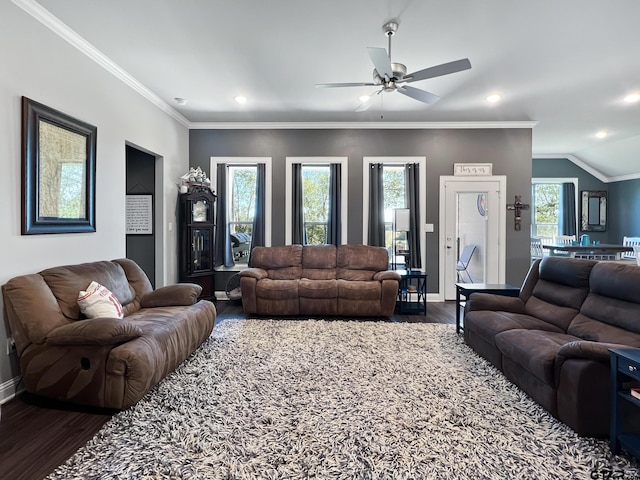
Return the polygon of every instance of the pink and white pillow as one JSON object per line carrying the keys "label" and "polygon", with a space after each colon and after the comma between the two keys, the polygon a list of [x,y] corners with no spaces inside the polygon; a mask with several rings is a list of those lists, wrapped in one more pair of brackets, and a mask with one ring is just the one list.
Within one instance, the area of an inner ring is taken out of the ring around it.
{"label": "pink and white pillow", "polygon": [[78,304],[83,314],[88,318],[100,318],[104,317],[115,318],[123,318],[124,312],[122,305],[113,293],[105,287],[93,280],[85,291],[79,291]]}

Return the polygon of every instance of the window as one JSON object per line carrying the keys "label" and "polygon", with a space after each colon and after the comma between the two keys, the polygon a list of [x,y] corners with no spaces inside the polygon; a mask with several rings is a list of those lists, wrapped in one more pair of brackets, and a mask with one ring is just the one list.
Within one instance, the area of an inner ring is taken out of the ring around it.
{"label": "window", "polygon": [[285,189],[286,193],[285,208],[285,242],[291,245],[293,236],[292,229],[293,196],[292,191],[293,184],[292,177],[293,164],[301,164],[302,173],[303,221],[307,244],[327,244],[328,226],[329,222],[330,182],[331,177],[330,170],[330,164],[340,164],[341,173],[340,206],[341,223],[340,228],[341,243],[347,243],[347,194],[348,168],[347,157],[286,157],[286,166]]}
{"label": "window", "polygon": [[[570,178],[560,179],[542,178],[532,179],[532,199],[531,232],[531,237],[551,237],[566,234],[560,230],[561,228],[561,219],[563,208],[565,207],[562,194],[562,183],[574,183],[575,187],[575,191],[577,191],[577,179]],[[577,205],[574,198],[573,205]]]}
{"label": "window", "polygon": [[532,203],[534,204],[532,219],[532,237],[555,236],[559,234],[558,226],[560,209],[560,183],[533,183]]}
{"label": "window", "polygon": [[396,238],[393,237],[393,232],[394,210],[400,208],[407,208],[406,203],[405,178],[405,169],[404,165],[383,165],[383,172],[384,209],[385,231],[385,247],[389,249],[395,246],[398,247],[398,243],[402,242],[406,243],[406,232],[402,232],[398,233]]}
{"label": "window", "polygon": [[[426,221],[426,176],[426,157],[399,157],[363,157],[363,233],[362,238],[363,243],[368,244],[369,192],[369,177],[371,165],[379,163],[383,164],[383,180],[385,220],[385,245],[392,253],[395,239],[396,250],[402,250],[404,244],[407,240],[406,233],[402,232],[393,237],[393,230],[394,210],[398,208],[409,208],[406,204],[405,165],[419,163],[419,181],[418,192],[421,192],[419,204],[419,228],[418,237],[422,239],[420,252],[421,256],[421,263],[423,267],[427,264],[426,259],[425,227]],[[404,259],[399,258],[394,261],[403,261]]]}
{"label": "window", "polygon": [[231,234],[239,233],[251,235],[254,218],[256,194],[257,166],[240,166],[230,165],[228,168],[228,190],[230,194],[230,201],[228,205],[229,230]]}
{"label": "window", "polygon": [[304,229],[306,237],[306,244],[311,245],[324,244],[328,243],[327,239],[329,208],[330,180],[329,165],[302,165],[302,176]]}
{"label": "window", "polygon": [[[265,202],[264,208],[265,216],[264,240],[265,246],[271,246],[271,157],[210,157],[210,168],[212,183],[216,191],[218,181],[217,174],[219,165],[226,165],[226,199],[218,198],[218,202],[226,201],[226,227],[217,219],[216,229],[221,232],[228,231],[228,235],[221,233],[220,237],[225,237],[226,244],[222,250],[229,249],[235,263],[247,263],[253,234],[253,226],[256,207],[257,178],[258,165],[265,164],[265,190],[264,194]],[[222,243],[217,239],[216,252],[216,264],[221,261],[223,256],[217,246]],[[217,232],[216,239],[220,238]]]}

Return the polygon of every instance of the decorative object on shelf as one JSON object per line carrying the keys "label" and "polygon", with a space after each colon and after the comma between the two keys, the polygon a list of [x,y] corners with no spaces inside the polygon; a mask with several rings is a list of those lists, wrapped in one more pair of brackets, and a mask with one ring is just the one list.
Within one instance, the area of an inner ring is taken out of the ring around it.
{"label": "decorative object on shelf", "polygon": [[521,210],[529,210],[530,206],[529,204],[523,204],[521,200],[521,196],[516,195],[514,204],[507,204],[507,210],[514,210],[515,215],[514,220],[514,231],[521,231]]}
{"label": "decorative object on shelf", "polygon": [[179,183],[177,184],[180,193],[188,193],[190,187],[195,186],[203,186],[210,187],[211,183],[210,179],[206,175],[199,166],[197,167],[190,167],[189,171],[183,175],[179,177]]}
{"label": "decorative object on shelf", "polygon": [[201,298],[210,299],[215,298],[214,271],[215,217],[215,207],[216,196],[208,185],[185,185],[187,192],[178,194],[178,222],[179,248],[178,257],[180,282],[196,283],[202,287]]}
{"label": "decorative object on shelf", "polygon": [[95,183],[97,127],[84,122],[25,97],[22,97],[22,218],[21,235],[95,232]]}

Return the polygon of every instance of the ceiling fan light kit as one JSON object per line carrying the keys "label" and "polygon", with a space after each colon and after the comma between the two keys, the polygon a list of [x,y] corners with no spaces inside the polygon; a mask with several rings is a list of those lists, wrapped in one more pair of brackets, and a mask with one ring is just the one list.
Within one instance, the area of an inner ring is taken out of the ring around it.
{"label": "ceiling fan light kit", "polygon": [[360,83],[356,82],[342,83],[316,84],[316,87],[327,88],[365,86],[381,87],[356,109],[356,112],[366,111],[380,93],[390,93],[395,91],[426,104],[435,103],[440,97],[435,94],[413,87],[404,84],[459,72],[471,68],[471,64],[468,58],[462,59],[431,67],[407,74],[407,68],[404,64],[391,61],[391,38],[397,31],[399,25],[397,20],[391,20],[384,24],[382,28],[388,39],[388,49],[376,47],[368,47],[367,51],[374,66],[373,75],[373,82],[367,83]]}

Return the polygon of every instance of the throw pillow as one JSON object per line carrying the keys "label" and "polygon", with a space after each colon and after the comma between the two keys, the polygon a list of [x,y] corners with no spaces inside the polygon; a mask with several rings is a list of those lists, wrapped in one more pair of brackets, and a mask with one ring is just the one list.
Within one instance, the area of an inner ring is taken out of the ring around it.
{"label": "throw pillow", "polygon": [[122,305],[113,293],[105,287],[93,280],[85,291],[79,291],[78,304],[82,312],[86,317],[91,318],[107,317],[112,318],[123,318],[124,314]]}

